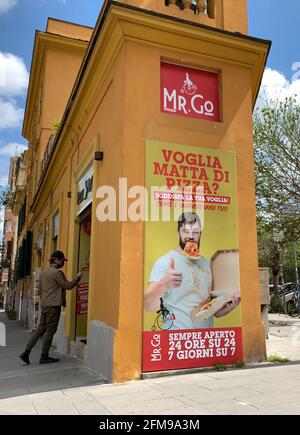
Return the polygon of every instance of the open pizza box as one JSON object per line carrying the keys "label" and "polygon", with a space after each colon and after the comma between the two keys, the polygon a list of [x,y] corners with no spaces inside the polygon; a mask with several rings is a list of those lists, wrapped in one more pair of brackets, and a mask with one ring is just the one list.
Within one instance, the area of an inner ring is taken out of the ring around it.
{"label": "open pizza box", "polygon": [[240,286],[239,263],[239,250],[224,250],[222,251],[218,251],[211,257],[212,267],[212,288],[210,300],[205,301],[192,311],[191,315],[193,322],[197,323],[198,322],[206,321],[221,309],[226,304],[232,300],[232,294],[240,296]]}

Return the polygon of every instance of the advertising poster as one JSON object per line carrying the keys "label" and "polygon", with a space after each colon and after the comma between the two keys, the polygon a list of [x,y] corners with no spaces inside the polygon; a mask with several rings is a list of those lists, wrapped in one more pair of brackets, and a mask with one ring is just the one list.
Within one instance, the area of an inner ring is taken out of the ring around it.
{"label": "advertising poster", "polygon": [[143,372],[203,367],[239,362],[243,360],[240,312],[240,289],[236,191],[236,165],[234,152],[177,144],[147,140],[146,145],[146,183],[148,194],[148,205],[152,217],[145,223],[144,288]]}
{"label": "advertising poster", "polygon": [[86,268],[81,268],[81,271],[84,272],[81,282],[77,285],[77,300],[76,307],[77,315],[87,315],[88,311],[88,304],[89,282],[89,267],[84,267]]}

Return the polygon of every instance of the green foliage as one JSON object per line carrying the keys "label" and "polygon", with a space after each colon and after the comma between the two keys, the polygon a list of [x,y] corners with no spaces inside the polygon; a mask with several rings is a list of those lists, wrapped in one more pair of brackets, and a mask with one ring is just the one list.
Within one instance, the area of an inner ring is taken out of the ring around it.
{"label": "green foliage", "polygon": [[277,363],[282,363],[289,362],[289,359],[284,357],[282,357],[276,354],[271,354],[267,359],[268,362]]}
{"label": "green foliage", "polygon": [[16,320],[16,311],[14,309],[10,308],[7,306],[6,305],[5,311],[8,319],[11,320]]}
{"label": "green foliage", "polygon": [[58,131],[60,127],[62,119],[61,121],[61,118],[57,118],[59,119],[55,119],[53,122],[52,127],[55,131]]}
{"label": "green foliage", "polygon": [[284,306],[282,298],[277,294],[273,294],[270,299],[269,312],[270,313],[284,313]]}
{"label": "green foliage", "polygon": [[0,262],[1,268],[5,268],[9,267],[10,263],[8,259],[7,258],[3,258],[3,254],[1,252],[1,258]]}
{"label": "green foliage", "polygon": [[234,367],[237,368],[243,368],[245,367],[245,363],[242,361],[237,361],[234,363]]}
{"label": "green foliage", "polygon": [[221,363],[219,363],[215,365],[214,368],[217,372],[222,372],[227,370],[227,367]]}
{"label": "green foliage", "polygon": [[[257,111],[254,115],[254,145],[257,203],[257,216],[259,263],[260,267],[269,267],[272,273],[274,288],[277,293],[279,281],[279,275],[284,274],[285,282],[295,281],[295,261],[293,253],[293,243],[297,242],[296,246],[298,253],[300,248],[300,107],[294,98],[287,98],[283,101],[267,102],[264,108]],[[283,233],[283,239],[279,244],[274,239],[274,233]],[[275,306],[279,302],[274,300]]]}
{"label": "green foliage", "polygon": [[284,231],[285,241],[292,241],[300,239],[300,107],[294,98],[287,98],[286,100],[268,104],[261,111],[257,111],[254,116],[254,144],[257,202],[258,219],[270,224],[277,231]]}
{"label": "green foliage", "polygon": [[[293,243],[288,242],[284,244],[283,251],[283,262],[284,278],[285,282],[289,282],[296,281],[295,262],[294,248]],[[300,263],[300,240],[298,240],[295,244],[296,256],[298,267],[299,269]]]}
{"label": "green foliage", "polygon": [[295,243],[296,256],[298,268],[300,264],[300,240],[293,242],[282,240],[284,241],[279,244],[274,241],[274,230],[272,225],[264,222],[260,219],[257,223],[258,245],[259,267],[269,267],[272,275],[276,279],[273,279],[273,285],[276,280],[278,282],[281,271],[281,264],[285,283],[296,281],[295,263],[294,244]]}
{"label": "green foliage", "polygon": [[0,209],[4,207],[12,208],[14,197],[14,192],[11,190],[7,188],[1,188],[0,195]]}

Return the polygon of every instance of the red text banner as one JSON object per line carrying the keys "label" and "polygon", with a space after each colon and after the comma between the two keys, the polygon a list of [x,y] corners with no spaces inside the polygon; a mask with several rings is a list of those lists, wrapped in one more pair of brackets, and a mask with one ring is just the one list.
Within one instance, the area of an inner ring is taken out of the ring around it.
{"label": "red text banner", "polygon": [[77,315],[83,315],[87,314],[88,310],[88,297],[89,287],[89,283],[79,283],[77,286]]}
{"label": "red text banner", "polygon": [[242,341],[242,329],[239,327],[235,328],[218,328],[195,330],[153,331],[146,331],[143,335],[143,372],[170,370],[171,369],[181,369],[214,366],[218,364],[230,365],[243,360]]}

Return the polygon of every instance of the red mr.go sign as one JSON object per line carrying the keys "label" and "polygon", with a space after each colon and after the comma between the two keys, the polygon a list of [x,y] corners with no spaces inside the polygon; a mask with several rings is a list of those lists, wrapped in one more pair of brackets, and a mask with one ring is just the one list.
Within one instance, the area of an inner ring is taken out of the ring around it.
{"label": "red mr.go sign", "polygon": [[213,121],[220,121],[219,112],[219,97],[218,74],[186,67],[162,62],[161,65],[161,112],[179,115]]}

